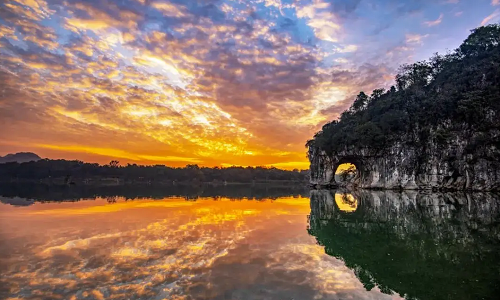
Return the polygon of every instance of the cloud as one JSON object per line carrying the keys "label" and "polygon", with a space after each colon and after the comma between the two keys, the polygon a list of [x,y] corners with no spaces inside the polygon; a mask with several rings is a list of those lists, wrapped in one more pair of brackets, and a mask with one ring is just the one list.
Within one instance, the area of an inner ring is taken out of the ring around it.
{"label": "cloud", "polygon": [[[280,294],[287,298],[298,295],[307,299],[342,299],[350,297],[357,299],[401,299],[397,294],[384,294],[376,287],[367,291],[351,269],[341,260],[326,254],[323,246],[316,245],[304,229],[303,219],[310,211],[309,198],[282,197],[275,199],[231,201],[226,198],[199,198],[195,201],[187,201],[183,198],[173,197],[159,201],[140,199],[130,201],[118,196],[117,202],[110,205],[102,198],[79,202],[77,206],[68,207],[64,203],[55,205],[47,204],[42,208],[28,212],[21,218],[17,215],[10,220],[23,234],[32,231],[33,255],[29,255],[21,268],[14,266],[2,270],[2,280],[13,283],[7,291],[15,298],[27,293],[46,298],[58,298],[81,294],[84,289],[86,297],[103,298],[110,294],[122,298],[130,294],[139,294],[143,297],[181,298],[187,295],[197,299],[209,294],[219,298],[245,290],[258,290],[267,295]],[[35,223],[48,217],[81,229],[68,236],[68,230],[48,231],[46,226],[52,226],[46,222],[40,222],[40,226],[24,230],[22,226],[17,226],[28,217]],[[6,251],[13,252],[23,241],[7,235]],[[116,226],[126,221],[122,215],[131,210],[138,212],[133,220],[121,227]],[[100,226],[80,226],[88,221],[88,214],[93,214],[93,222]],[[269,244],[269,228],[275,228],[279,235],[272,236],[274,242]],[[231,273],[233,278],[229,281],[226,275]],[[245,272],[231,272],[231,270],[245,270]],[[220,229],[215,235],[214,228]]]}
{"label": "cloud", "polygon": [[427,21],[423,23],[425,26],[430,27],[436,26],[440,24],[441,23],[443,18],[443,14],[441,13],[439,17],[438,18],[438,19],[431,21]]}
{"label": "cloud", "polygon": [[340,47],[336,50],[341,53],[355,52],[358,48],[358,46],[356,45],[346,45],[348,46]]}
{"label": "cloud", "polygon": [[341,27],[337,19],[338,19],[330,9],[331,9],[330,3],[320,1],[316,1],[304,7],[296,6],[297,18],[305,18],[308,20],[307,23],[313,30],[316,37],[321,40],[332,42],[337,42],[338,40],[341,29]]}
{"label": "cloud", "polygon": [[423,35],[419,34],[406,34],[406,43],[411,44],[422,44],[424,39],[428,37],[430,35],[428,34]]}
{"label": "cloud", "polygon": [[500,5],[500,0],[492,0],[491,3],[492,6],[495,6]]}
{"label": "cloud", "polygon": [[75,2],[68,5],[72,8],[71,17],[66,18],[65,27],[70,30],[76,32],[84,30],[88,30],[96,32],[112,29],[112,28],[117,29],[132,30],[137,29],[138,23],[143,17],[135,11],[121,8],[112,2],[104,1],[98,7],[89,3],[81,2]]}
{"label": "cloud", "polygon": [[7,7],[12,11],[21,16],[23,16],[33,20],[39,21],[43,19],[47,18],[54,13],[54,10],[49,9],[49,6],[47,2],[42,0],[35,1],[25,0],[16,0],[12,2]]}
{"label": "cloud", "polygon": [[359,7],[361,2],[361,0],[335,0],[333,1],[329,1],[331,5],[331,11],[343,18],[348,18],[353,17],[356,11]]}
{"label": "cloud", "polygon": [[496,22],[499,19],[500,15],[500,9],[496,9],[494,12],[483,19],[480,24],[482,26],[484,26],[492,22]]}
{"label": "cloud", "polygon": [[151,6],[160,11],[166,16],[171,17],[184,17],[188,14],[186,8],[180,5],[178,5],[171,3],[154,1],[156,2],[151,3]]}
{"label": "cloud", "polygon": [[[0,3],[0,116],[6,124],[0,133],[0,139],[36,148],[43,156],[76,158],[80,157],[104,163],[117,156],[122,161],[142,163],[162,163],[179,166],[194,162],[210,166],[225,164],[248,165],[304,166],[306,161],[303,145],[322,124],[338,116],[360,90],[368,91],[388,84],[398,64],[411,60],[414,51],[428,35],[415,31],[405,37],[403,32],[394,32],[394,38],[380,42],[381,29],[375,37],[364,31],[381,23],[389,30],[402,16],[420,12],[433,1],[388,1],[384,3],[369,3],[365,1],[324,0],[298,1],[291,3],[276,1],[179,1],[105,0],[79,1],[75,0],[29,1],[8,0]],[[381,20],[361,17],[368,10]]]}

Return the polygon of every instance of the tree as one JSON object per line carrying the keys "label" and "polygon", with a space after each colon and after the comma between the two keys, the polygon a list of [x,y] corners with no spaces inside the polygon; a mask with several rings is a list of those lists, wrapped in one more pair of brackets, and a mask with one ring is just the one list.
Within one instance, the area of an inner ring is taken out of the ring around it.
{"label": "tree", "polygon": [[385,89],[381,88],[379,89],[377,89],[373,90],[371,97],[371,100],[374,100],[379,98],[385,93]]}
{"label": "tree", "polygon": [[481,54],[489,52],[489,51],[498,47],[500,43],[500,24],[493,24],[481,27],[471,30],[471,33],[466,40],[462,44],[459,49],[462,54],[466,56],[477,56]]}
{"label": "tree", "polygon": [[8,163],[0,164],[0,182],[7,182],[13,179],[32,181],[39,181],[45,179],[55,180],[59,178],[61,182],[84,182],[88,179],[98,180],[112,178],[118,178],[130,183],[169,183],[173,181],[189,183],[198,182],[196,183],[219,181],[249,183],[253,180],[264,180],[303,181],[308,178],[309,173],[295,169],[291,171],[274,168],[258,167],[236,167],[222,168],[218,167],[212,168],[189,165],[183,168],[174,168],[162,165],[147,166],[132,164],[119,168],[119,162],[115,160],[106,165],[84,163],[80,161],[52,160],[45,159],[36,162],[18,163]]}
{"label": "tree", "polygon": [[362,90],[356,97],[352,105],[350,110],[353,112],[356,112],[364,108],[368,102],[368,97]]}
{"label": "tree", "polygon": [[[360,92],[354,100],[350,108],[341,114],[339,119],[328,123],[307,142],[306,146],[324,151],[329,155],[343,151],[346,147],[363,148],[374,148],[382,151],[397,141],[415,145],[423,145],[431,139],[445,141],[446,137],[455,135],[465,127],[487,137],[488,145],[497,145],[500,149],[500,137],[495,131],[500,129],[500,25],[496,24],[474,29],[469,37],[453,52],[442,55],[436,54],[429,60],[401,66],[395,78],[396,84],[387,92],[382,89],[375,89],[369,100],[364,92]],[[440,138],[435,136],[438,131]]]}

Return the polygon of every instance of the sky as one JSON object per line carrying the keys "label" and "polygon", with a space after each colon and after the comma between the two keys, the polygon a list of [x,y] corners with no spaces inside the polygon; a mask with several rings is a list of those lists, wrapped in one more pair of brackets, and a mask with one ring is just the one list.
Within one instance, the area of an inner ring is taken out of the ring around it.
{"label": "sky", "polygon": [[194,0],[190,1],[142,0],[3,0],[0,4],[0,155],[22,151],[31,151],[48,158],[76,159],[104,164],[117,159],[121,163],[216,166],[271,166],[288,169],[308,167],[304,145],[326,122],[337,118],[361,90],[368,93],[377,88],[390,86],[400,65],[426,59],[438,52],[443,54],[458,47],[474,27],[500,22],[500,0],[299,0]]}

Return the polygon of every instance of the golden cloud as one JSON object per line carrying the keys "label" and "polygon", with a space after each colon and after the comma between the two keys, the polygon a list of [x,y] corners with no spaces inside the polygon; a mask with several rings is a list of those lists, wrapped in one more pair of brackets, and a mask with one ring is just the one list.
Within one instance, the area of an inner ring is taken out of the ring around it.
{"label": "golden cloud", "polygon": [[[9,121],[0,137],[25,142],[43,153],[73,158],[79,155],[105,164],[113,157],[140,163],[164,162],[175,166],[191,163],[214,166],[223,164],[276,166],[290,169],[307,167],[303,144],[323,122],[336,116],[346,106],[344,101],[357,92],[360,87],[378,83],[389,71],[378,73],[360,83],[351,78],[356,71],[347,69],[333,79],[338,70],[320,65],[321,60],[335,54],[352,55],[359,51],[358,45],[337,43],[327,51],[322,48],[295,42],[290,32],[275,30],[280,23],[276,20],[254,19],[251,24],[247,23],[252,14],[252,10],[236,10],[227,4],[221,8],[204,6],[195,11],[186,6],[163,1],[135,1],[126,6],[110,1],[95,3],[67,1],[60,16],[54,14],[55,8],[41,0],[21,0],[7,2],[9,17],[0,29],[2,47],[9,50],[2,53],[0,74],[9,102],[2,103],[4,118]],[[293,6],[299,18],[304,18],[318,39],[331,42],[337,41],[343,36],[343,28],[327,2],[317,1],[306,7]],[[155,20],[145,18],[145,9],[156,10],[164,16]],[[39,22],[49,17],[59,26],[48,27]],[[417,43],[424,38],[415,36],[408,36],[408,42]],[[265,2],[268,7],[282,8],[274,2]],[[217,18],[226,18],[221,23]]]}

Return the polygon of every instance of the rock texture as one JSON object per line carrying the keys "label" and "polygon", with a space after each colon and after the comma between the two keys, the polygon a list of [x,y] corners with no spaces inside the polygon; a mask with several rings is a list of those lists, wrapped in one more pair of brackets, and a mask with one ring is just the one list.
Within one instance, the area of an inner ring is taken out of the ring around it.
{"label": "rock texture", "polygon": [[487,191],[500,190],[500,150],[494,145],[486,145],[480,141],[491,139],[494,134],[497,138],[499,133],[491,130],[488,136],[482,136],[473,132],[468,132],[466,128],[459,130],[456,126],[450,132],[456,133],[443,141],[438,129],[429,131],[429,135],[424,138],[415,134],[402,137],[384,149],[356,148],[346,145],[342,151],[329,154],[311,145],[308,152],[311,173],[310,182],[314,187],[330,187],[339,185],[334,176],[335,171],[340,164],[351,163],[357,167],[358,174],[351,183],[359,188],[384,189],[423,189],[446,190],[470,190]]}
{"label": "rock texture", "polygon": [[[310,197],[311,213],[309,219],[309,233],[316,238],[318,244],[324,247],[326,253],[340,260],[351,269],[368,290],[376,286],[386,293],[403,295],[405,299],[449,299],[449,295],[454,295],[454,299],[498,299],[498,290],[490,288],[496,285],[499,266],[498,251],[500,232],[500,198],[498,194],[481,192],[468,193],[460,192],[435,193],[424,191],[376,191],[364,190],[312,190]],[[339,197],[347,194],[352,195],[357,202],[356,211],[343,211]]]}
{"label": "rock texture", "polygon": [[[500,197],[499,193],[479,192],[472,193],[452,192],[445,192],[439,193],[420,191],[375,191],[359,189],[352,190],[346,189],[328,190],[310,190],[311,208],[310,224],[312,229],[316,223],[320,225],[326,221],[334,220],[339,221],[346,226],[358,226],[366,230],[375,230],[380,229],[380,224],[385,224],[397,231],[397,235],[410,237],[418,232],[438,240],[449,234],[471,235],[459,239],[455,236],[449,237],[460,242],[467,240],[472,241],[472,237],[479,228],[498,239],[500,231],[497,221],[500,215]],[[345,213],[338,207],[338,203],[343,195],[350,195],[357,202],[356,210]],[[359,222],[349,222],[353,218],[359,219]],[[352,218],[348,216],[355,214]]]}

